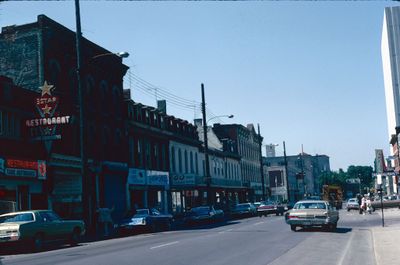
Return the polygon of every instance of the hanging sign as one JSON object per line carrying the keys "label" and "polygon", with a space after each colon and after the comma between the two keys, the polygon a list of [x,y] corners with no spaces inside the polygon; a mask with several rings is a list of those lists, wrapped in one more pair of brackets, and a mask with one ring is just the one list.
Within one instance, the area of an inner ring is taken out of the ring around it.
{"label": "hanging sign", "polygon": [[57,125],[61,125],[70,124],[71,120],[71,116],[65,115],[60,115],[57,111],[58,106],[60,101],[59,97],[52,95],[52,91],[55,89],[54,85],[48,84],[46,80],[43,85],[39,88],[41,92],[41,96],[34,99],[34,103],[38,112],[40,117],[32,119],[26,120],[25,125],[30,128],[37,129],[32,131],[33,140],[49,141],[62,139],[60,135],[57,130]]}

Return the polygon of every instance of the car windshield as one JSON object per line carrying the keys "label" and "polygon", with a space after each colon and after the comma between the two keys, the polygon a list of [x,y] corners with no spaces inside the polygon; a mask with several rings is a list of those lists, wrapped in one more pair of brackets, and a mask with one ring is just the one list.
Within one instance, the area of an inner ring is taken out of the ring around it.
{"label": "car windshield", "polygon": [[247,204],[240,204],[236,205],[236,208],[241,208],[239,209],[248,208],[250,207],[250,204],[245,203]]}
{"label": "car windshield", "polygon": [[139,218],[148,216],[149,214],[149,210],[147,209],[138,209],[136,213],[133,217],[135,218]]}
{"label": "car windshield", "polygon": [[20,213],[22,214],[18,214],[6,215],[0,216],[0,223],[4,223],[19,222],[33,221],[34,220],[33,215],[32,213]]}
{"label": "car windshield", "polygon": [[348,201],[349,203],[353,203],[356,202],[356,199],[349,199]]}
{"label": "car windshield", "polygon": [[317,202],[316,203],[312,202],[305,202],[303,203],[297,203],[294,207],[294,209],[326,209],[326,207],[325,203],[321,203]]}

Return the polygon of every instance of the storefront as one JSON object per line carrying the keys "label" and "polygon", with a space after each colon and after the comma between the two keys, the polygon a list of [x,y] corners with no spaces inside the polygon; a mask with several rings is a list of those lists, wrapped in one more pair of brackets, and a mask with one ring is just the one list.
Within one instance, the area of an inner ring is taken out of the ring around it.
{"label": "storefront", "polygon": [[128,209],[143,208],[156,208],[163,212],[168,212],[168,203],[169,179],[169,173],[164,171],[147,170],[135,168],[129,168],[127,183],[128,193]]}
{"label": "storefront", "polygon": [[197,187],[196,182],[196,174],[182,174],[178,175],[176,174],[171,176],[171,210],[173,214],[177,214],[185,212],[189,210],[194,207],[201,205],[206,202],[206,197],[204,193],[205,191],[204,186],[203,188]]}
{"label": "storefront", "polygon": [[[126,185],[128,173],[128,167],[126,163],[106,161],[101,162],[101,170],[95,180],[95,186],[98,187],[95,193],[101,198],[97,206],[102,208],[105,207],[113,210],[112,217],[113,215],[114,220],[120,220],[126,213],[128,209],[127,199],[127,194]],[[96,179],[100,177],[100,180]]]}
{"label": "storefront", "polygon": [[0,157],[0,180],[1,178],[0,187],[0,213],[16,210],[41,209],[47,209],[47,197],[43,191],[43,184],[47,177],[46,165],[45,161],[39,160],[15,159]]}

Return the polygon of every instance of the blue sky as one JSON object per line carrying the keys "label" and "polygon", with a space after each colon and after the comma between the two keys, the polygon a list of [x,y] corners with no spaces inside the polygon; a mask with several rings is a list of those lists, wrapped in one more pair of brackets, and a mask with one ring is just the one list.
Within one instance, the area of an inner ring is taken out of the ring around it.
{"label": "blue sky", "polygon": [[[286,141],[287,155],[293,155],[299,153],[303,144],[305,153],[329,155],[332,170],[345,169],[350,165],[373,165],[374,149],[384,149],[384,154],[389,155],[389,142],[387,128],[382,66],[380,47],[384,7],[397,4],[390,2],[294,2],[290,1],[280,2],[150,2],[82,1],[80,5],[83,36],[111,51],[127,51],[132,55],[123,61],[131,68],[125,79],[125,88],[131,87],[132,98],[136,101],[155,106],[156,94],[152,87],[158,87],[157,98],[161,99],[166,93],[175,99],[174,104],[167,102],[169,114],[191,121],[201,116],[200,109],[191,107],[201,101],[201,82],[205,85],[207,105],[213,115],[235,114],[233,120],[221,119],[224,123],[260,124],[265,144],[278,143],[277,154],[282,155],[282,141]],[[44,14],[75,31],[75,18],[74,1],[58,2],[19,2],[0,2],[0,26],[36,22],[38,14]],[[149,85],[137,80],[145,80]]]}

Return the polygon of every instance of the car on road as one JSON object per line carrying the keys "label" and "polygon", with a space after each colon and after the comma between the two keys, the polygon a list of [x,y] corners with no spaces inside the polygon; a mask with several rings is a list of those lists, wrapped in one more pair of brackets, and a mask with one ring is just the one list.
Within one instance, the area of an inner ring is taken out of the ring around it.
{"label": "car on road", "polygon": [[30,211],[19,211],[0,215],[0,244],[5,243],[15,243],[21,246],[28,246],[36,251],[40,251],[46,242],[66,241],[75,246],[78,243],[79,239],[85,232],[85,225],[83,221],[79,220],[63,220],[54,212],[50,210],[32,210]]}
{"label": "car on road", "polygon": [[255,205],[251,203],[241,203],[236,205],[235,205],[231,211],[231,216],[234,217],[242,217],[255,216],[257,213],[257,209]]}
{"label": "car on road", "polygon": [[267,201],[266,202],[262,202],[260,206],[257,208],[257,212],[258,216],[265,216],[265,217],[269,214],[283,215],[286,210],[287,210],[287,206],[281,204],[277,202]]}
{"label": "car on road", "polygon": [[199,206],[201,207],[196,207],[192,208],[189,212],[187,212],[185,217],[184,218],[184,222],[186,225],[190,225],[203,224],[217,222],[223,221],[225,218],[223,210],[217,210],[212,206]]}
{"label": "car on road", "polygon": [[170,230],[173,222],[173,216],[169,214],[164,214],[160,213],[157,209],[153,208],[146,208],[142,209],[138,209],[132,213],[128,213],[122,221],[115,225],[116,232],[120,235],[124,235],[129,234],[133,232],[146,231],[155,232],[165,230]]}
{"label": "car on road", "polygon": [[400,195],[388,195],[382,197],[382,203],[381,205],[381,200],[379,196],[376,196],[372,202],[371,200],[371,206],[373,211],[375,211],[377,209],[381,209],[383,204],[383,208],[392,208],[396,207],[400,208]]}
{"label": "car on road", "polygon": [[325,228],[327,228],[332,231],[336,229],[339,218],[339,212],[327,202],[322,200],[306,200],[297,202],[294,206],[293,209],[289,210],[285,216],[286,223],[290,225],[292,231],[296,231],[297,227],[303,227],[319,226]]}
{"label": "car on road", "polygon": [[352,198],[348,199],[348,200],[346,204],[346,207],[347,211],[354,210],[359,210],[360,206],[359,206],[357,198]]}

